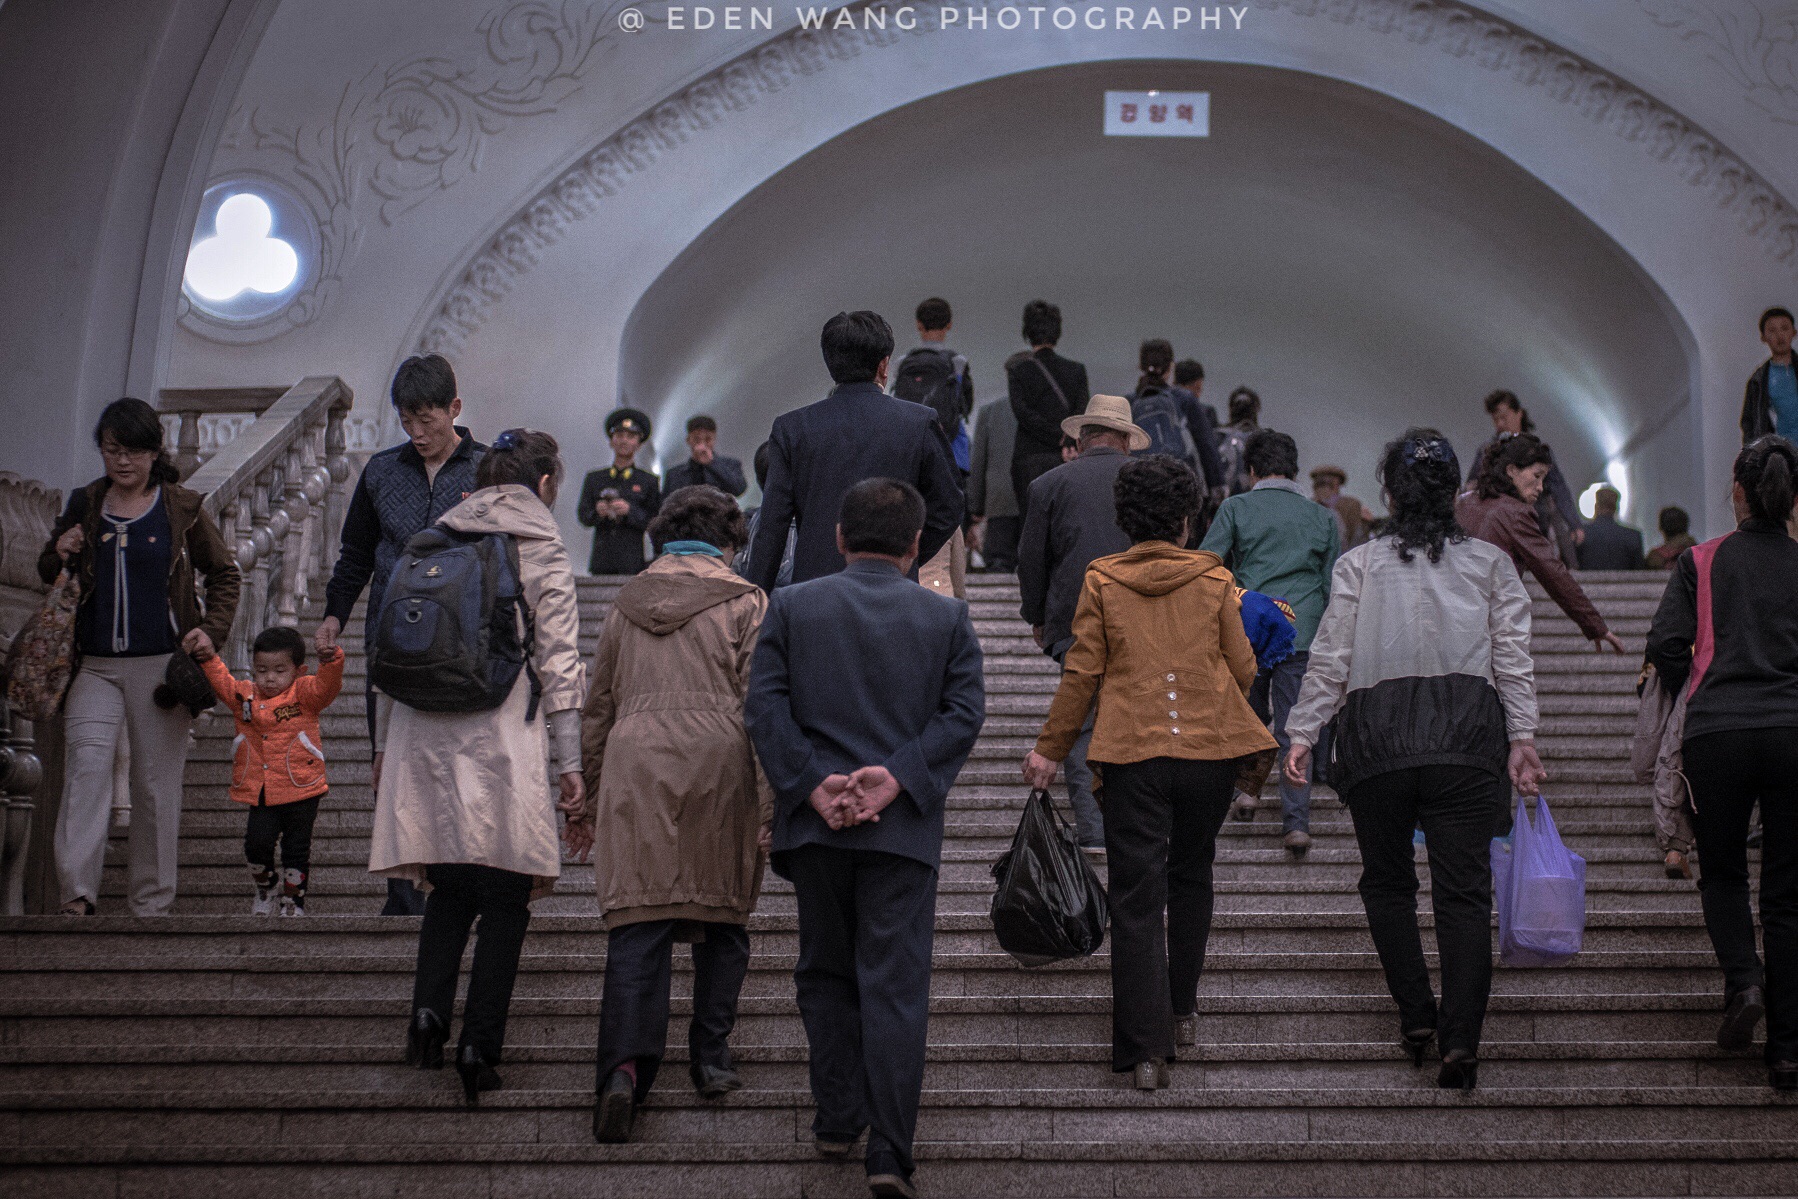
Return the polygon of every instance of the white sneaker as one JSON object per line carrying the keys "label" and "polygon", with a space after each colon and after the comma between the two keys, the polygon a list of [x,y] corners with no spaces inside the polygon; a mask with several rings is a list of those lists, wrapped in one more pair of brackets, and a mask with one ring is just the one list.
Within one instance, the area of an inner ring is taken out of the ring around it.
{"label": "white sneaker", "polygon": [[266,883],[260,882],[258,870],[252,865],[250,872],[252,882],[255,887],[255,897],[252,908],[252,916],[268,916],[272,914],[276,899],[280,892],[279,877],[271,872]]}
{"label": "white sneaker", "polygon": [[290,897],[283,896],[280,901],[279,915],[283,917],[305,916],[305,908]]}

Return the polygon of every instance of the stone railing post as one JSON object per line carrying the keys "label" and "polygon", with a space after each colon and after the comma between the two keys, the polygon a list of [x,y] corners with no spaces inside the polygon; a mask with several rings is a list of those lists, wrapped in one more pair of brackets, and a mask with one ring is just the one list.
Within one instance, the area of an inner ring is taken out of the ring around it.
{"label": "stone railing post", "polygon": [[284,392],[248,427],[206,462],[188,484],[207,495],[206,506],[218,521],[227,544],[233,545],[243,578],[242,600],[226,653],[227,662],[239,669],[249,666],[249,645],[258,631],[275,623],[297,628],[307,606],[334,559],[334,527],[341,522],[342,480],[347,480],[349,466],[342,452],[344,415],[353,400],[349,389],[334,377],[310,377]]}
{"label": "stone railing post", "polygon": [[43,764],[35,751],[32,723],[14,716],[4,703],[0,703],[0,805],[0,817],[4,823],[0,838],[0,913],[9,916],[23,915],[27,852],[30,846],[36,794],[44,778]]}

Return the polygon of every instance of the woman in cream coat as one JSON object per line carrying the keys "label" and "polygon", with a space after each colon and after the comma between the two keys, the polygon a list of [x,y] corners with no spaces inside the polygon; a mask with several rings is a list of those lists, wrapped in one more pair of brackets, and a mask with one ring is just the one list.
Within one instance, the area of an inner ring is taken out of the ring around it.
{"label": "woman in cream coat", "polygon": [[508,533],[516,540],[524,598],[536,624],[532,664],[541,684],[540,719],[527,720],[531,688],[528,672],[521,672],[508,698],[492,711],[427,713],[378,695],[375,811],[370,872],[412,880],[429,893],[420,938],[406,1060],[421,1069],[441,1068],[463,951],[475,920],[481,921],[455,1062],[469,1103],[501,1083],[496,1070],[531,900],[551,890],[561,868],[557,810],[581,811],[580,720],[586,680],[578,649],[578,612],[574,576],[551,509],[563,471],[556,441],[546,433],[511,429],[498,437],[476,472],[479,490],[441,517],[440,524],[459,533]]}

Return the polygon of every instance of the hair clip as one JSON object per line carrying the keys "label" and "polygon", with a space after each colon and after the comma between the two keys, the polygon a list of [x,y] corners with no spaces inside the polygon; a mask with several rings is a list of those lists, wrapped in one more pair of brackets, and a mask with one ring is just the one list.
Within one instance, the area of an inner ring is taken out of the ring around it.
{"label": "hair clip", "polygon": [[1455,461],[1451,444],[1445,438],[1414,438],[1404,444],[1402,454],[1404,463],[1408,466],[1415,466],[1423,462],[1449,463]]}
{"label": "hair clip", "polygon": [[527,430],[515,428],[503,431],[492,443],[492,448],[496,450],[510,450],[519,448],[523,435]]}

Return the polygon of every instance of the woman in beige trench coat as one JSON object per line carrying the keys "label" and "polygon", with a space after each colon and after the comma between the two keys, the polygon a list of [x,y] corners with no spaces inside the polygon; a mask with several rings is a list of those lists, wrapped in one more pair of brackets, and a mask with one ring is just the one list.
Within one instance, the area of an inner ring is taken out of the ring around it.
{"label": "woman in beige trench coat", "polygon": [[636,1107],[649,1092],[666,1048],[673,943],[692,941],[694,1012],[689,1031],[690,1077],[701,1095],[714,1099],[740,1087],[727,1044],[751,953],[746,925],[759,891],[773,802],[742,723],[743,699],[767,597],[726,565],[744,540],[745,522],[733,499],[713,487],[693,485],[669,495],[649,531],[660,557],[619,591],[596,650],[583,726],[583,751],[590,802],[581,829],[593,831],[598,895],[610,934],[599,1033],[593,1134],[600,1143],[628,1141]]}
{"label": "woman in beige trench coat", "polygon": [[541,686],[538,719],[526,720],[532,689],[528,671],[520,673],[507,699],[491,711],[425,712],[377,695],[376,805],[371,840],[370,872],[413,880],[429,893],[421,928],[406,1060],[421,1069],[441,1068],[464,948],[476,919],[480,925],[455,1062],[470,1106],[480,1091],[496,1089],[508,1009],[532,899],[549,892],[560,872],[557,809],[578,813],[583,799],[578,719],[586,682],[579,650],[575,579],[551,509],[562,473],[557,444],[547,433],[511,429],[498,436],[476,471],[477,490],[438,521],[456,533],[509,533],[517,547],[524,602],[534,619],[535,647],[530,660]]}

